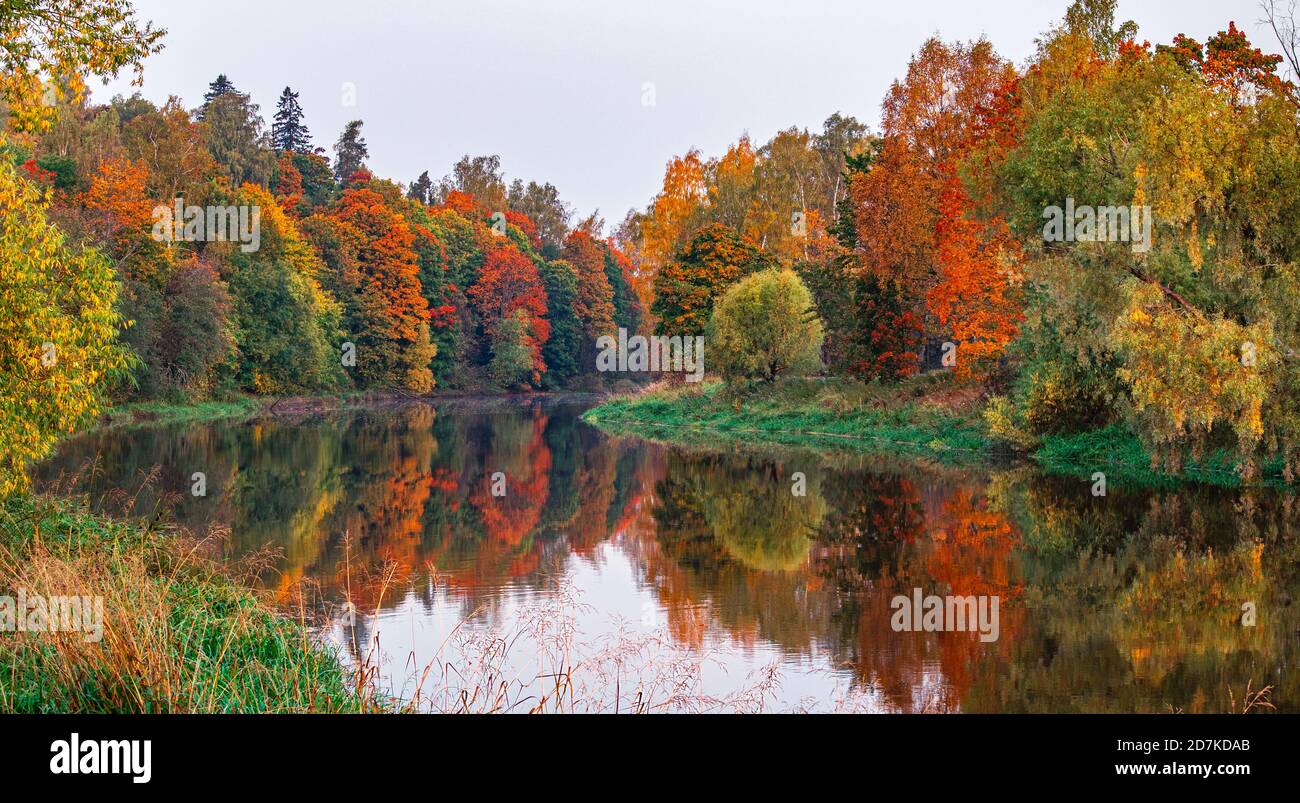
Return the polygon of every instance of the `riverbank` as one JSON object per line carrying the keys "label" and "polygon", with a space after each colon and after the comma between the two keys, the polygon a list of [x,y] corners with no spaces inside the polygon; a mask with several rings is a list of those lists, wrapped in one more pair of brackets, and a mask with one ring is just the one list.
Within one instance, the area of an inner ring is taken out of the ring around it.
{"label": "riverbank", "polygon": [[177,403],[153,401],[135,402],[117,406],[104,411],[95,422],[94,428],[110,428],[249,419],[267,416],[295,416],[392,406],[417,402],[430,403],[569,398],[601,399],[608,394],[581,390],[519,393],[493,393],[473,391],[439,391],[424,395],[390,391],[354,391],[331,395],[273,397],[244,395],[224,400]]}
{"label": "riverbank", "polygon": [[[354,678],[333,653],[312,640],[305,625],[276,612],[268,599],[247,588],[215,561],[202,557],[208,545],[155,525],[113,520],[91,514],[77,502],[28,495],[0,501],[0,595],[26,600],[26,612],[10,604],[11,617],[0,616],[0,625],[12,631],[0,638],[0,713],[170,713],[363,712],[380,709],[369,693],[357,694]],[[34,611],[69,595],[84,599],[79,620],[65,615],[57,631]],[[17,616],[25,615],[24,627],[18,627]]]}
{"label": "riverbank", "polygon": [[890,388],[838,380],[785,380],[772,387],[754,387],[747,392],[728,393],[720,381],[650,389],[638,394],[615,397],[587,411],[583,419],[613,433],[640,435],[667,441],[769,442],[832,449],[854,449],[892,454],[940,457],[949,462],[980,463],[995,449],[978,411],[978,392],[971,387],[944,385],[924,377],[906,387]]}
{"label": "riverbank", "polygon": [[424,397],[394,392],[352,391],[333,395],[275,397],[243,395],[223,400],[175,403],[155,401],[135,402],[111,408],[100,415],[97,424],[100,428],[181,423],[194,423],[234,419],[243,419],[266,415],[305,414],[405,402],[414,399],[433,399],[437,396]]}
{"label": "riverbank", "polygon": [[[977,385],[959,382],[949,374],[936,372],[888,386],[838,379],[792,379],[730,392],[720,382],[654,387],[637,394],[615,397],[589,410],[583,419],[613,434],[633,435],[671,443],[777,443],[826,450],[847,450],[928,458],[948,465],[975,466],[1016,459],[1031,461],[1047,473],[1075,477],[1091,482],[1095,472],[1104,472],[1108,484],[1148,487],[1170,487],[1190,483],[1229,487],[1242,487],[1232,454],[1219,450],[1199,460],[1187,460],[1180,473],[1170,474],[1152,469],[1150,456],[1137,437],[1119,425],[1084,433],[1047,437],[1031,451],[1018,450],[994,437],[983,419],[983,397]],[[1289,487],[1281,474],[1280,460],[1264,464],[1260,486]]]}

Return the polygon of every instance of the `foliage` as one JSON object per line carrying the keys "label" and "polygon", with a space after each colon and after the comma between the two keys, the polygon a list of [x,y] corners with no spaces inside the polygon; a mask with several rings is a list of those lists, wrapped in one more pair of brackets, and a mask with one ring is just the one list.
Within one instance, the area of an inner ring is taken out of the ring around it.
{"label": "foliage", "polygon": [[492,332],[492,356],[490,364],[490,372],[494,382],[504,388],[527,387],[540,381],[539,373],[535,366],[535,354],[538,350],[530,330],[532,324],[525,309],[516,309],[495,325]]}
{"label": "foliage", "polygon": [[246,254],[237,244],[224,244],[223,264],[234,305],[239,354],[238,383],[242,389],[261,394],[280,394],[324,389],[336,383],[338,377],[341,310],[337,302],[323,290],[318,281],[324,266],[293,223],[267,191],[253,185],[247,185],[228,202],[258,208],[261,231],[259,249]]}
{"label": "foliage", "polygon": [[142,82],[142,62],[145,57],[162,49],[160,40],[166,31],[137,21],[133,7],[124,0],[10,0],[0,7],[0,90],[16,130],[41,131],[50,124],[51,107],[46,102],[44,80],[74,79],[62,90],[54,83],[48,84],[57,93],[79,100],[81,95],[80,74],[116,76],[123,67],[131,67],[135,73],[134,84]]}
{"label": "foliage", "polygon": [[693,336],[704,333],[715,302],[730,284],[745,276],[772,266],[774,260],[753,243],[719,223],[702,229],[669,264],[664,266],[655,279],[655,299],[651,310],[658,320],[656,331],[666,335]]}
{"label": "foliage", "polygon": [[34,186],[19,178],[12,166],[0,163],[0,470],[0,496],[22,488],[26,465],[45,456],[61,436],[71,433],[99,412],[105,384],[126,367],[126,355],[115,342],[119,319],[114,309],[118,288],[110,263],[93,250],[73,248],[47,217],[46,203]]}
{"label": "foliage", "polygon": [[822,325],[813,312],[810,293],[792,270],[769,269],[749,276],[732,285],[718,301],[711,318],[706,339],[709,364],[729,381],[754,378],[770,382],[789,372],[813,372],[821,367],[820,353],[823,337]]}

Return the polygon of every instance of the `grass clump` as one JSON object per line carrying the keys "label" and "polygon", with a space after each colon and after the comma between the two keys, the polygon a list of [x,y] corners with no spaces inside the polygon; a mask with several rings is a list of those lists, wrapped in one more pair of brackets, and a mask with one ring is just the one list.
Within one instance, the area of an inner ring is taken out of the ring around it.
{"label": "grass clump", "polygon": [[30,496],[16,496],[0,502],[0,593],[15,599],[20,588],[27,598],[70,596],[102,598],[102,637],[96,641],[83,631],[0,633],[0,712],[151,713],[196,712],[354,712],[367,707],[352,687],[352,676],[332,653],[316,643],[299,623],[278,614],[259,596],[222,571],[218,564],[201,556],[206,544],[151,526],[93,516],[77,503]]}

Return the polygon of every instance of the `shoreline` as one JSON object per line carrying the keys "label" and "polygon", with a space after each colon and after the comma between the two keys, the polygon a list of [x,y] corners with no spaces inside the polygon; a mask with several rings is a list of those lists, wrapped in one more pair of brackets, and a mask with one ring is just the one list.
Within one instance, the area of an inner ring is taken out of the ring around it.
{"label": "shoreline", "polygon": [[187,403],[172,403],[152,401],[123,404],[103,411],[92,425],[73,433],[70,437],[100,430],[180,423],[200,423],[224,420],[328,413],[346,410],[379,409],[413,403],[493,401],[589,397],[593,400],[608,398],[609,392],[575,391],[496,393],[476,391],[446,391],[423,395],[389,391],[363,391],[337,395],[265,396],[240,396],[231,400]]}
{"label": "shoreline", "polygon": [[763,394],[725,399],[721,384],[715,381],[698,388],[653,389],[607,399],[584,413],[583,420],[613,435],[642,437],[668,444],[732,446],[760,442],[801,447],[824,453],[844,451],[925,459],[950,467],[977,468],[1015,460],[1049,475],[1073,477],[1091,483],[1096,472],[1104,473],[1109,484],[1116,487],[1171,488],[1199,485],[1233,489],[1297,490],[1282,477],[1279,461],[1269,461],[1257,481],[1242,482],[1231,453],[1216,452],[1199,461],[1188,460],[1177,475],[1151,468],[1149,456],[1137,437],[1117,425],[1081,433],[1048,436],[1032,449],[1017,448],[990,435],[977,404],[969,403],[953,408],[943,402],[933,403],[932,394],[942,391],[941,380],[922,378],[888,391],[857,383],[855,391],[866,399],[867,406],[846,409],[838,399],[847,383],[821,383],[827,390],[819,394],[796,382],[766,389]]}

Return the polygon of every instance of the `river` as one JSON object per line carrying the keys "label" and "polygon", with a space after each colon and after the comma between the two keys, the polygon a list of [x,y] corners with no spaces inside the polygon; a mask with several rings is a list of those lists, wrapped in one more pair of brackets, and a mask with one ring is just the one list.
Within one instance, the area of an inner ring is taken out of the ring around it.
{"label": "river", "polygon": [[[579,419],[592,400],[582,397],[515,397],[437,402],[281,418],[101,430],[67,441],[36,477],[44,488],[87,495],[102,513],[161,517],[207,540],[206,549],[270,592],[353,665],[366,667],[378,688],[422,710],[1014,712],[1231,711],[1266,701],[1280,710],[1298,711],[1295,674],[1300,628],[1300,508],[1293,496],[1267,491],[1109,489],[1097,497],[1090,481],[1046,477],[1027,468],[966,469],[776,447],[679,447],[606,435]],[[932,596],[980,605],[985,627],[955,628],[951,615],[929,629],[920,618],[900,628],[901,609]]]}

